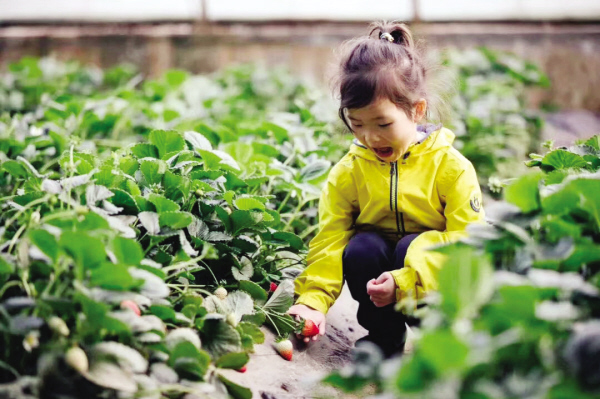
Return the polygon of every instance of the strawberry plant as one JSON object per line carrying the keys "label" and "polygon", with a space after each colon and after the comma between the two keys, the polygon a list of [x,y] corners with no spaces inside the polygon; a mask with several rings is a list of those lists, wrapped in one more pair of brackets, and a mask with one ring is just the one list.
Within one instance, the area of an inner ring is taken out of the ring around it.
{"label": "strawberry plant", "polygon": [[[281,335],[290,334],[298,325],[285,313],[292,303],[293,287],[289,279],[303,262],[304,241],[292,232],[306,225],[301,208],[313,206],[320,180],[331,165],[313,148],[301,148],[291,143],[295,138],[285,128],[259,121],[239,133],[225,127],[225,119],[218,132],[203,123],[211,119],[180,118],[176,126],[193,125],[199,131],[154,129],[155,125],[165,126],[165,119],[152,112],[183,93],[176,90],[187,77],[174,70],[157,82],[146,81],[138,92],[123,71],[110,75],[116,85],[98,80],[89,99],[69,85],[43,86],[48,76],[34,72],[34,60],[24,60],[21,68],[12,68],[14,88],[47,87],[42,99],[33,94],[20,114],[10,107],[0,117],[1,194],[0,237],[0,382],[27,381],[24,376],[36,376],[35,391],[41,396],[55,397],[103,396],[111,392],[126,396],[155,393],[176,397],[188,393],[228,393],[236,397],[250,397],[250,391],[225,378],[220,369],[242,370],[254,345],[265,340],[259,327],[267,322]],[[267,115],[250,103],[239,110],[259,120]],[[295,123],[306,126],[319,123],[306,112]],[[301,132],[312,140],[312,129]]]}
{"label": "strawberry plant", "polygon": [[499,196],[498,180],[512,178],[525,172],[525,168],[515,169],[515,159],[524,161],[529,153],[538,147],[543,120],[536,112],[524,110],[526,89],[530,87],[548,87],[550,83],[547,77],[534,65],[521,59],[513,54],[486,48],[478,48],[463,51],[449,50],[443,53],[443,61],[458,79],[458,91],[451,100],[452,112],[449,125],[457,135],[455,146],[474,164],[482,184],[488,187],[493,195]]}

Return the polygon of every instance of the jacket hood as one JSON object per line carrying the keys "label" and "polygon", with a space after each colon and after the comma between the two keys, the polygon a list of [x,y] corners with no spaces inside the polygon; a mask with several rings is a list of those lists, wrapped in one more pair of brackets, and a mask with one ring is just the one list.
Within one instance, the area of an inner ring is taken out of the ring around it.
{"label": "jacket hood", "polygon": [[[410,145],[404,156],[406,160],[410,156],[421,155],[441,149],[451,147],[455,137],[454,133],[440,124],[417,125],[417,131],[425,135],[417,142]],[[381,161],[374,152],[361,144],[358,140],[354,139],[349,151],[350,154],[355,155],[364,159],[379,162]]]}

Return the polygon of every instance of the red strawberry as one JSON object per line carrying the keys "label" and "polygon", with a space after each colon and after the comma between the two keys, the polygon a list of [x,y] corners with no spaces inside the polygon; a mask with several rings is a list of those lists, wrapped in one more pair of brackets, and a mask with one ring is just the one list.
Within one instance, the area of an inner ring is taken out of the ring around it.
{"label": "red strawberry", "polygon": [[305,319],[301,325],[300,328],[299,334],[300,334],[306,337],[311,337],[316,335],[319,334],[319,328],[315,325],[313,321],[308,319]]}
{"label": "red strawberry", "polygon": [[245,366],[243,366],[243,367],[237,370],[237,371],[241,373],[245,373],[247,371],[247,367]]}
{"label": "red strawberry", "polygon": [[141,314],[141,312],[138,306],[134,301],[128,300],[123,300],[120,304],[121,309],[125,309],[127,308],[132,310],[136,315],[140,316]]}
{"label": "red strawberry", "polygon": [[273,292],[277,289],[278,285],[273,282],[271,282],[270,285],[269,292]]}
{"label": "red strawberry", "polygon": [[276,341],[273,345],[273,346],[278,353],[285,359],[289,361],[293,360],[292,359],[293,351],[293,346],[290,340],[288,339],[283,339],[279,341]]}

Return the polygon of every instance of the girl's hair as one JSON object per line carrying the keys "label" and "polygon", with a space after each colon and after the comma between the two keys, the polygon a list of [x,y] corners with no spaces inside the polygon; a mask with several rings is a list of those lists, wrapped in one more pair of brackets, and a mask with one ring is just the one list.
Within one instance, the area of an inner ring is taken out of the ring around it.
{"label": "girl's hair", "polygon": [[408,25],[401,23],[374,22],[370,26],[369,35],[347,41],[342,45],[337,76],[334,83],[340,100],[339,115],[346,126],[352,131],[344,115],[344,108],[362,108],[381,98],[387,98],[411,117],[413,107],[419,99],[424,98],[428,104],[427,116],[431,118],[431,111],[436,111],[437,117],[441,119],[440,100],[429,86],[432,81],[430,74],[439,67],[434,61],[427,59],[423,46],[419,41],[416,45]]}

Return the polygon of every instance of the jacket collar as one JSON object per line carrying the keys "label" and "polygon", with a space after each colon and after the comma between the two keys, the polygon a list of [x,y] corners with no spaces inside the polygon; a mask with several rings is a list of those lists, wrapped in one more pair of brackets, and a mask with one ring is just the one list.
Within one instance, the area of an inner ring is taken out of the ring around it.
{"label": "jacket collar", "polygon": [[[449,129],[445,128],[440,124],[429,124],[425,125],[418,125],[417,130],[422,136],[417,142],[410,145],[403,159],[420,155],[445,147],[450,147],[455,137],[453,133]],[[355,139],[354,139],[349,152],[364,159],[378,162],[382,162],[374,153]]]}

